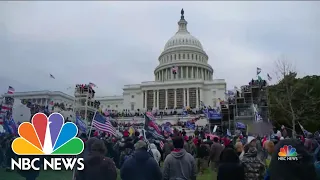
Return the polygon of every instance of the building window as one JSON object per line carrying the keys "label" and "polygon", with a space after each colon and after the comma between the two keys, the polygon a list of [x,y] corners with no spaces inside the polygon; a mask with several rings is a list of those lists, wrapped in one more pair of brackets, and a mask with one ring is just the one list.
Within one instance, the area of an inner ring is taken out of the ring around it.
{"label": "building window", "polygon": [[191,54],[191,58],[193,61],[194,56],[193,58],[193,54]]}
{"label": "building window", "polygon": [[183,54],[183,59],[185,59],[185,54]]}
{"label": "building window", "polygon": [[188,55],[187,53],[187,58],[190,59],[189,53]]}
{"label": "building window", "polygon": [[181,55],[179,53],[179,61],[181,59]]}
{"label": "building window", "polygon": [[118,105],[115,105],[116,108],[118,108]]}
{"label": "building window", "polygon": [[134,95],[132,95],[131,98],[134,98]]}
{"label": "building window", "polygon": [[213,96],[216,96],[216,91],[213,91]]}
{"label": "building window", "polygon": [[132,102],[131,107],[131,111],[134,111],[134,104]]}
{"label": "building window", "polygon": [[109,108],[110,108],[110,105],[106,106]]}

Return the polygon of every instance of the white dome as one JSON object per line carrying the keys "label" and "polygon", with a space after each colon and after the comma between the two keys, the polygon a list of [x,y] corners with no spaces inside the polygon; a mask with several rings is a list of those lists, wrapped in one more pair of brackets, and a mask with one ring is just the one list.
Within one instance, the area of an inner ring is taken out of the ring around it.
{"label": "white dome", "polygon": [[191,46],[203,50],[203,48],[199,40],[193,36],[189,33],[185,33],[177,32],[174,36],[169,39],[165,46],[164,51],[174,47],[183,46]]}
{"label": "white dome", "polygon": [[187,21],[185,20],[183,15],[182,14],[180,21],[178,22],[179,28],[177,33],[172,37],[171,37],[165,45],[164,50],[165,51],[171,48],[176,47],[187,46],[197,48],[203,50],[203,48],[199,40],[190,34],[187,29]]}

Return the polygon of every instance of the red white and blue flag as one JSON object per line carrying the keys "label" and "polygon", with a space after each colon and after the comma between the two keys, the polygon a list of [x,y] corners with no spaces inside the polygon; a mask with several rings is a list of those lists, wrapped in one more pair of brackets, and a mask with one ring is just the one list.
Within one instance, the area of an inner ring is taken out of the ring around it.
{"label": "red white and blue flag", "polygon": [[14,94],[15,90],[12,86],[9,86],[7,93],[10,94]]}
{"label": "red white and blue flag", "polygon": [[103,115],[98,112],[97,111],[92,121],[92,126],[99,130],[99,131],[103,131],[113,135],[116,136],[117,136],[116,130],[112,125],[110,121],[106,119],[107,118],[103,116]]}

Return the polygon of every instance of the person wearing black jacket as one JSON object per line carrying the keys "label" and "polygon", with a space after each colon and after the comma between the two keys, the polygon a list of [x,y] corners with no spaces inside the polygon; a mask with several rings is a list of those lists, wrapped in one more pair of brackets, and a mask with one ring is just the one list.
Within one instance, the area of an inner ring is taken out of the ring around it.
{"label": "person wearing black jacket", "polygon": [[236,180],[234,179],[240,180],[244,180],[244,168],[241,164],[238,156],[235,151],[231,148],[227,148],[225,149],[224,149],[220,156],[220,164],[218,169],[217,180]]}
{"label": "person wearing black jacket", "polygon": [[197,162],[198,171],[202,174],[203,174],[205,169],[206,169],[208,164],[207,159],[209,156],[210,155],[209,150],[210,149],[207,144],[204,143],[206,142],[198,141],[197,148],[197,152],[198,164]]}

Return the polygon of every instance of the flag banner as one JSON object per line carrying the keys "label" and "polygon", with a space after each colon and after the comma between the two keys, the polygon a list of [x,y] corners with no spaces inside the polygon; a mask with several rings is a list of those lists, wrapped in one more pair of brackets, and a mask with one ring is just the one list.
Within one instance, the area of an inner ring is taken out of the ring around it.
{"label": "flag banner", "polygon": [[111,134],[115,136],[117,136],[116,131],[116,130],[112,125],[109,120],[108,122],[105,117],[98,112],[96,112],[96,113],[93,120],[92,121],[92,126],[101,131],[103,131]]}
{"label": "flag banner", "polygon": [[91,82],[89,82],[89,86],[92,87],[97,87],[96,84],[95,84]]}
{"label": "flag banner", "polygon": [[240,122],[236,122],[236,128],[239,129],[245,129],[246,127],[246,125],[245,124]]}
{"label": "flag banner", "polygon": [[172,68],[172,72],[173,74],[177,74],[178,68],[177,66],[173,66]]}
{"label": "flag banner", "polygon": [[195,124],[190,121],[187,121],[186,123],[186,127],[190,129],[195,130]]}
{"label": "flag banner", "polygon": [[76,124],[78,128],[81,132],[86,132],[87,131],[87,127],[86,123],[82,120],[81,120],[80,116],[77,116],[76,119]]}
{"label": "flag banner", "polygon": [[299,121],[298,123],[299,125],[304,134],[304,135],[306,138],[309,132],[306,130],[304,128],[300,123]]}
{"label": "flag banner", "polygon": [[231,138],[231,133],[229,129],[227,129],[227,136],[230,136]]}
{"label": "flag banner", "polygon": [[261,68],[257,67],[257,71],[256,69],[257,73],[258,76],[261,72]]}
{"label": "flag banner", "polygon": [[272,79],[272,77],[268,74],[267,73],[268,80],[271,81]]}
{"label": "flag banner", "polygon": [[15,90],[12,86],[9,86],[7,93],[10,94],[14,94]]}

